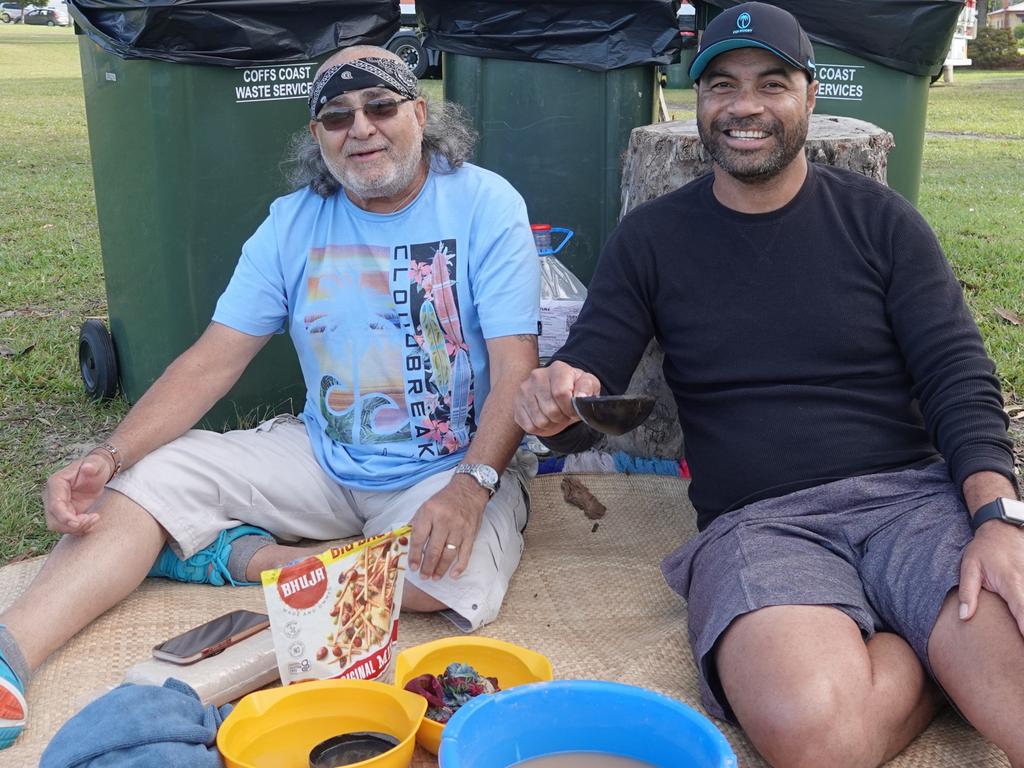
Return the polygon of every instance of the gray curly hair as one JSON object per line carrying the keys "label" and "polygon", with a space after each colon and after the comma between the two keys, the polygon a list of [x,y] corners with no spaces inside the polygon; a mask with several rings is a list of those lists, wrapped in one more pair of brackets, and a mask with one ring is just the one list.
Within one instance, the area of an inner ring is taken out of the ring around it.
{"label": "gray curly hair", "polygon": [[[478,138],[476,131],[472,128],[468,114],[460,105],[444,101],[432,103],[428,101],[426,122],[423,130],[422,143],[423,157],[429,158],[433,171],[451,174],[471,158]],[[337,192],[341,186],[324,161],[319,145],[308,130],[304,129],[293,136],[284,164],[284,172],[290,188],[294,190],[308,186],[321,197],[328,198]]]}

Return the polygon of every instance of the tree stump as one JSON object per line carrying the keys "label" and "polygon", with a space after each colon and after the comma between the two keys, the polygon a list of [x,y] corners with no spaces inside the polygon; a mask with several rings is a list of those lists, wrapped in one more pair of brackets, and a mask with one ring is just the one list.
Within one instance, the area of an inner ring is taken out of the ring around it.
{"label": "tree stump", "polygon": [[[624,156],[622,180],[622,206],[620,218],[638,205],[680,187],[711,170],[711,160],[699,139],[695,120],[659,123],[634,129]],[[885,184],[888,153],[895,145],[892,135],[873,124],[852,118],[812,115],[809,126],[806,153],[810,161],[851,170]],[[663,354],[659,344],[652,340],[632,378],[627,392],[656,396],[657,404],[649,419],[640,428],[621,436],[604,438],[599,448],[611,451],[623,450],[631,455],[679,459],[683,453],[683,435],[679,425],[676,404],[662,373]]]}

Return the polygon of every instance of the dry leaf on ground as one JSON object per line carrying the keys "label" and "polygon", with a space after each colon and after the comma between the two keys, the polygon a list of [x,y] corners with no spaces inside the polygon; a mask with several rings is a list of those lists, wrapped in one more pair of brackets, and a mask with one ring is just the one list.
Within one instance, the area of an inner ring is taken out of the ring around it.
{"label": "dry leaf on ground", "polygon": [[1022,325],[1024,323],[1018,315],[1011,311],[997,307],[993,311],[1002,318],[1013,325],[1018,326]]}
{"label": "dry leaf on ground", "polygon": [[0,345],[0,357],[5,358],[14,358],[22,356],[30,352],[35,346],[34,342],[20,350],[16,350],[6,345]]}

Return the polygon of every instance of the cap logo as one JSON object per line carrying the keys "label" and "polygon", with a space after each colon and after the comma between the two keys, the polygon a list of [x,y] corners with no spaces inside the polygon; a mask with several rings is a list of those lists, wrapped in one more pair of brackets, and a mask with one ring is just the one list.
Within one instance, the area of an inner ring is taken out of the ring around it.
{"label": "cap logo", "polygon": [[737,17],[736,24],[736,31],[744,31],[748,30],[751,24],[751,18],[749,12],[743,12]]}

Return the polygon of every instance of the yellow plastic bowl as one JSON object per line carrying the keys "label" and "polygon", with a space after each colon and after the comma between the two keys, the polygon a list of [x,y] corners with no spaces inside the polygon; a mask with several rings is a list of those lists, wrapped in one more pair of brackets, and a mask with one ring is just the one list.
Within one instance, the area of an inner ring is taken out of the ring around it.
{"label": "yellow plastic bowl", "polygon": [[411,762],[415,746],[415,735],[427,708],[426,700],[419,696],[379,682],[340,679],[302,683],[253,693],[243,698],[222,724],[217,736],[217,745],[228,768],[308,768],[310,751],[321,742],[342,733],[364,731],[387,733],[399,739],[400,743],[388,752],[352,765],[361,768],[407,768]]}
{"label": "yellow plastic bowl", "polygon": [[[403,688],[408,681],[423,674],[441,675],[452,662],[468,663],[482,676],[496,678],[502,690],[529,683],[551,680],[553,676],[551,664],[547,657],[528,649],[503,641],[481,637],[454,637],[435,641],[407,649],[397,656],[394,679],[397,688]],[[436,755],[438,751],[444,725],[424,717],[415,738],[423,748]]]}

